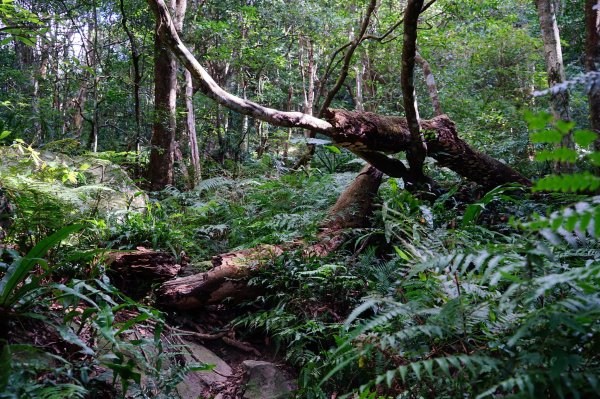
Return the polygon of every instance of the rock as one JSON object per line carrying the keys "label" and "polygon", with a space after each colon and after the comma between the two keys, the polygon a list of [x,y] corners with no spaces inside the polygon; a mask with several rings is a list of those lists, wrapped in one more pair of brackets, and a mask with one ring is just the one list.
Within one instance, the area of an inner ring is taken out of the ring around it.
{"label": "rock", "polygon": [[233,370],[228,364],[207,348],[197,343],[189,341],[185,341],[185,345],[191,354],[185,353],[184,355],[187,365],[201,363],[215,365],[211,371],[199,371],[189,372],[181,383],[177,387],[177,392],[182,399],[195,399],[203,397],[213,388],[221,384],[226,382],[228,377],[232,376]]}
{"label": "rock", "polygon": [[287,379],[285,375],[277,366],[270,362],[250,360],[247,360],[242,363],[248,376],[248,381],[246,384],[245,391],[243,395],[243,399],[282,399],[292,397],[292,393],[295,389],[295,383]]}

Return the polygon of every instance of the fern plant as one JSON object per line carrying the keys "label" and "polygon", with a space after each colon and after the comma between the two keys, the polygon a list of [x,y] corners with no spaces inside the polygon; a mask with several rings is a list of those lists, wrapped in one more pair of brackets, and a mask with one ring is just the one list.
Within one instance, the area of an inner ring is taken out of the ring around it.
{"label": "fern plant", "polygon": [[[484,397],[517,393],[526,397],[541,397],[553,391],[559,397],[595,395],[592,382],[600,370],[594,355],[600,312],[597,307],[600,259],[590,259],[581,266],[567,268],[544,246],[526,245],[520,248],[505,247],[503,252],[454,253],[414,264],[401,276],[394,296],[368,299],[350,315],[347,321],[349,334],[329,357],[346,359],[323,376],[321,384],[327,386],[330,377],[353,362],[373,377],[357,391],[372,389],[395,396],[413,396],[433,394],[437,397]],[[366,311],[376,314],[363,322],[357,318]]]}
{"label": "fern plant", "polygon": [[[579,196],[580,202],[570,205],[548,202],[545,206],[559,208],[547,216],[536,215],[520,219],[513,217],[511,226],[491,229],[474,224],[482,210],[497,197],[516,214],[525,214],[518,207],[530,207],[529,202],[536,199],[501,198],[508,189],[499,188],[484,196],[480,202],[468,207],[463,217],[463,225],[450,234],[445,230],[435,235],[436,214],[430,227],[422,221],[422,208],[396,193],[399,203],[386,202],[383,209],[388,241],[393,244],[395,253],[386,262],[371,260],[369,280],[372,293],[347,318],[345,332],[341,333],[334,348],[321,354],[321,358],[303,371],[307,379],[303,389],[314,398],[326,398],[329,391],[346,392],[348,397],[448,397],[527,397],[596,397],[600,363],[595,355],[598,345],[600,263],[598,198]],[[595,186],[585,181],[587,173],[581,172],[570,176],[558,176],[559,184],[547,186],[556,191],[588,191]],[[553,134],[545,132],[533,138],[541,142],[549,134],[556,141],[572,129],[572,125],[556,124]],[[545,151],[539,159],[572,160],[572,156],[560,151]],[[586,132],[574,134],[579,145],[589,145],[595,136]],[[595,155],[577,153],[576,161],[593,163]],[[552,181],[548,178],[537,183],[536,189],[540,190]],[[567,202],[579,197],[572,196],[558,199]],[[564,186],[571,179],[578,182]]]}

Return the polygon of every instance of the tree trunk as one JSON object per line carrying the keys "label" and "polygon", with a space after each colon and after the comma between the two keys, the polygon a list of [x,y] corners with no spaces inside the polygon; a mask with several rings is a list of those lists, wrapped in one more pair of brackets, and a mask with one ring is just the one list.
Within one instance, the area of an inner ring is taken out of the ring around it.
{"label": "tree trunk", "polygon": [[196,127],[195,112],[193,105],[193,82],[191,73],[186,69],[184,72],[185,75],[186,89],[185,93],[186,97],[186,129],[188,134],[192,169],[192,188],[201,180],[201,167]]}
{"label": "tree trunk", "polygon": [[419,183],[425,182],[426,178],[423,171],[423,166],[425,158],[427,154],[427,148],[424,137],[421,131],[420,120],[415,92],[414,81],[414,73],[418,20],[424,1],[422,0],[409,0],[407,4],[404,16],[404,29],[402,59],[401,82],[405,113],[411,140],[406,156],[410,169],[411,176]]}
{"label": "tree trunk", "polygon": [[421,66],[432,104],[434,112],[434,116],[439,116],[443,114],[442,108],[439,100],[439,96],[437,87],[434,76],[431,70],[430,64],[417,52],[415,57],[415,61]]}
{"label": "tree trunk", "polygon": [[[596,0],[586,0],[585,7],[585,23],[586,27],[585,56],[585,66],[586,72],[594,72],[598,71],[597,63],[600,63],[600,3]],[[590,125],[592,130],[599,135],[594,144],[595,151],[600,151],[600,87],[593,84],[588,94],[588,98],[590,111]]]}
{"label": "tree trunk", "polygon": [[269,263],[265,260],[302,247],[304,256],[326,256],[337,249],[347,241],[347,235],[350,230],[368,226],[373,209],[373,202],[382,179],[382,173],[372,166],[366,166],[342,194],[336,203],[330,210],[321,228],[317,243],[309,246],[299,242],[283,245],[266,245],[215,256],[212,260],[213,268],[206,272],[169,281],[163,284],[157,291],[157,300],[160,305],[171,308],[184,309],[200,308],[207,305],[220,303],[229,298],[236,300],[251,298],[259,294],[264,288],[256,287],[251,289],[247,285],[247,279]]}
{"label": "tree trunk", "polygon": [[134,35],[132,31],[129,29],[127,17],[123,0],[119,0],[119,4],[122,18],[121,20],[123,28],[126,33],[129,40],[131,50],[132,64],[134,107],[134,111],[136,127],[135,145],[137,154],[139,154],[141,145],[142,130],[141,121],[141,110],[140,93],[142,76],[141,75],[140,64],[141,54]]}
{"label": "tree trunk", "polygon": [[[283,155],[282,155],[284,162],[287,160],[288,156],[289,147],[292,135],[293,128],[289,128],[287,132],[287,135],[286,140],[284,144]],[[293,107],[293,97],[294,93],[292,84],[290,84],[288,89],[287,106],[287,112],[292,111]]]}
{"label": "tree trunk", "polygon": [[[327,121],[334,126],[334,132],[329,135],[337,146],[346,148],[362,157],[383,172],[391,176],[405,178],[413,178],[402,162],[386,155],[409,150],[412,140],[406,119],[400,117],[384,116],[372,113],[330,109],[325,115]],[[421,121],[429,156],[437,160],[440,166],[449,168],[460,175],[489,189],[502,184],[515,183],[530,185],[530,181],[505,164],[473,149],[465,142],[458,137],[455,124],[446,114],[432,119]]]}
{"label": "tree trunk", "polygon": [[[365,74],[365,63],[355,67],[356,79],[356,92],[355,101],[356,107],[355,105],[357,111],[361,112],[365,111],[364,105],[363,90],[363,78]],[[364,54],[363,56],[363,62],[364,60]]]}
{"label": "tree trunk", "polygon": [[[565,82],[566,78],[564,67],[558,26],[556,18],[554,0],[535,0],[537,8],[544,45],[544,51],[547,70],[547,79],[549,87]],[[553,92],[551,97],[552,109],[555,119],[569,120],[569,94],[567,90],[562,90],[555,93]],[[572,133],[568,133],[563,139],[561,145],[570,148],[574,148]],[[557,172],[566,171],[571,168],[568,164],[556,164]]]}
{"label": "tree trunk", "polygon": [[[315,88],[315,77],[316,71],[314,59],[314,48],[311,40],[306,40],[307,60],[309,65],[305,66],[304,59],[304,42],[303,38],[300,38],[300,66],[303,84],[303,112],[307,115],[313,115],[314,110]],[[293,167],[293,169],[298,169],[308,163],[314,154],[316,145],[308,143],[307,146],[307,151],[296,163]],[[310,139],[315,138],[315,132],[312,130],[307,130],[303,133],[306,139]]]}
{"label": "tree trunk", "polygon": [[171,253],[153,251],[139,246],[135,251],[121,251],[108,253],[106,257],[106,263],[108,267],[108,274],[115,285],[128,295],[138,298],[144,296],[150,289],[153,284],[161,283],[168,280],[175,278],[181,269],[181,265]]}
{"label": "tree trunk", "polygon": [[[176,118],[177,65],[175,56],[169,50],[168,45],[160,34],[161,22],[157,20],[154,46],[155,50],[155,69],[154,73],[155,95],[155,106],[149,169],[149,177],[151,190],[160,190],[173,183],[174,148],[175,140]],[[185,12],[186,0],[170,0],[171,10],[175,14],[174,27],[177,31],[181,31],[182,17]]]}

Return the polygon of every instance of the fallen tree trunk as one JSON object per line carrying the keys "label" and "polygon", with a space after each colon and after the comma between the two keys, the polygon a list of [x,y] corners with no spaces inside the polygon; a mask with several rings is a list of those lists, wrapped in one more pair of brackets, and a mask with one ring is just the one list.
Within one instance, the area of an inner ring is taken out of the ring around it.
{"label": "fallen tree trunk", "polygon": [[[328,134],[337,145],[358,154],[384,173],[394,177],[410,178],[409,172],[400,161],[385,155],[409,150],[411,143],[411,137],[406,119],[392,116],[383,116],[368,112],[354,112],[330,108],[325,114],[326,119],[334,126],[332,132]],[[422,120],[421,124],[428,150],[428,156],[437,160],[439,165],[451,169],[460,175],[489,189],[507,183],[532,184],[529,180],[507,165],[470,147],[466,142],[458,137],[455,124],[447,115],[441,115],[429,120]]]}
{"label": "fallen tree trunk", "polygon": [[307,245],[301,241],[278,245],[264,245],[254,248],[237,251],[216,256],[212,260],[213,268],[207,272],[168,281],[157,290],[157,304],[170,308],[185,309],[200,308],[207,305],[220,303],[229,298],[236,300],[251,298],[260,293],[261,287],[247,287],[247,279],[267,264],[267,260],[292,250],[303,248],[303,256],[309,257],[314,256],[324,257],[341,247],[347,241],[349,232],[353,229],[368,226],[373,209],[373,202],[382,179],[382,172],[371,166],[366,166],[340,196],[336,203],[330,210],[322,225],[315,244]]}

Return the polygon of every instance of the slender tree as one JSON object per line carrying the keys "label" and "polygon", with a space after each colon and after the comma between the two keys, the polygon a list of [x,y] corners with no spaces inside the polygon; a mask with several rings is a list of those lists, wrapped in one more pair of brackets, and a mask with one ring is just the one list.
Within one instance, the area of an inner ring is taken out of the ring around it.
{"label": "slender tree", "polygon": [[[535,0],[538,14],[544,47],[544,52],[547,71],[547,79],[549,87],[562,83],[566,80],[559,30],[556,15],[556,6],[554,0]],[[570,120],[569,105],[569,94],[567,90],[562,90],[552,93],[551,101],[553,114],[556,119],[565,120]],[[562,146],[570,148],[574,148],[574,143],[571,134],[567,134],[563,139]],[[557,171],[564,171],[569,169],[568,165],[560,163],[556,165]]]}
{"label": "slender tree", "polygon": [[414,80],[414,75],[416,51],[417,29],[419,16],[423,7],[424,0],[409,0],[406,7],[404,18],[404,27],[402,60],[401,81],[404,107],[411,138],[411,142],[410,149],[406,155],[410,168],[410,173],[417,182],[422,182],[426,180],[423,170],[423,165],[427,152],[427,147],[421,129],[420,119],[418,109],[415,93]]}
{"label": "slender tree", "polygon": [[[586,30],[585,53],[585,68],[587,72],[597,72],[600,59],[600,2],[597,0],[586,0],[585,5],[585,22]],[[600,87],[593,85],[588,94],[590,113],[590,123],[591,127],[599,136],[594,145],[596,150],[600,152]]]}
{"label": "slender tree", "polygon": [[136,129],[135,144],[136,150],[139,154],[142,134],[141,107],[140,95],[142,75],[141,73],[140,62],[142,55],[136,38],[128,23],[127,13],[125,7],[124,0],[119,0],[119,4],[121,15],[121,22],[129,41],[131,52],[133,83],[134,110]]}

